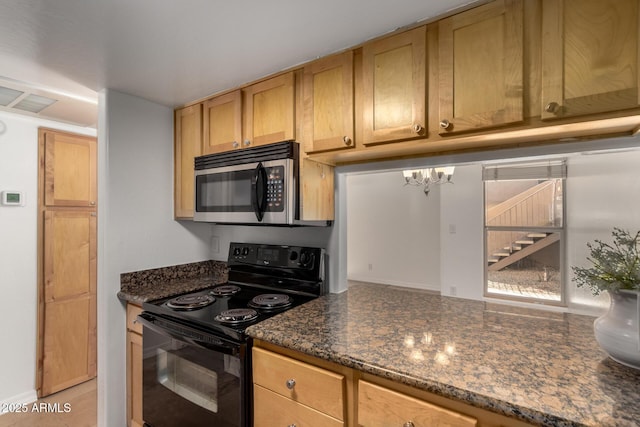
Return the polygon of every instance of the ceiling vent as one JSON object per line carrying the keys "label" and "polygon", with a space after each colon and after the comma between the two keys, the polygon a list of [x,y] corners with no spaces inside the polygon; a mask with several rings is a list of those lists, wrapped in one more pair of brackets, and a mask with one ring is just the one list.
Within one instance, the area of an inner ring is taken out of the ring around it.
{"label": "ceiling vent", "polygon": [[96,127],[97,121],[97,100],[76,97],[22,82],[0,76],[0,111],[4,111],[72,124],[87,127]]}

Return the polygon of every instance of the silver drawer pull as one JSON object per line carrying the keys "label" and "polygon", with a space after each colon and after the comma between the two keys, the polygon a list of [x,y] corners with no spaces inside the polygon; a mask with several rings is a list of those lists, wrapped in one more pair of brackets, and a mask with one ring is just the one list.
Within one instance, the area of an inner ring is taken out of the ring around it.
{"label": "silver drawer pull", "polygon": [[296,427],[296,425],[295,424],[291,424],[287,427]]}
{"label": "silver drawer pull", "polygon": [[290,379],[286,381],[286,386],[289,390],[293,390],[294,387],[296,383],[295,379]]}
{"label": "silver drawer pull", "polygon": [[411,421],[409,421],[405,423],[404,422],[403,427],[415,427],[415,424]]}

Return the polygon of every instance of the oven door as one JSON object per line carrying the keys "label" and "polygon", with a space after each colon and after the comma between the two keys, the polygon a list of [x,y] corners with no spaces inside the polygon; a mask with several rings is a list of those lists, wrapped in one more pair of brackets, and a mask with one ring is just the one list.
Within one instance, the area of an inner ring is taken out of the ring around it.
{"label": "oven door", "polygon": [[143,417],[145,424],[154,427],[194,427],[198,426],[237,427],[250,427],[250,361],[247,351],[247,343],[236,343],[202,331],[143,311],[138,320],[143,326]]}
{"label": "oven door", "polygon": [[295,194],[294,163],[292,159],[282,159],[262,162],[247,163],[239,165],[219,167],[195,171],[195,204],[194,221],[252,224],[256,223],[277,224],[293,224],[295,212]]}

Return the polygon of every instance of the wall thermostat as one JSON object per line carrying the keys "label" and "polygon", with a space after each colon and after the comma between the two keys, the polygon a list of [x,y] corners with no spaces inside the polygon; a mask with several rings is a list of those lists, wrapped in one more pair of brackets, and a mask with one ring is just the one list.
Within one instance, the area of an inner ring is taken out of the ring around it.
{"label": "wall thermostat", "polygon": [[24,206],[24,196],[22,192],[18,191],[1,191],[1,198],[0,203],[4,206]]}

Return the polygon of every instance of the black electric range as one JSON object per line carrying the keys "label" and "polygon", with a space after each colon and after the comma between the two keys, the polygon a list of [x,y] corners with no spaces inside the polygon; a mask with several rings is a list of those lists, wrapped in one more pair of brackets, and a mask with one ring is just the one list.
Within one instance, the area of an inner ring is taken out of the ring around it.
{"label": "black electric range", "polygon": [[326,293],[324,250],[319,248],[284,246],[260,244],[231,243],[228,260],[229,275],[228,282],[198,291],[143,303],[143,311],[150,313],[228,337],[234,340],[243,340],[246,327],[279,313],[309,301]]}
{"label": "black electric range", "polygon": [[198,291],[144,303],[138,320],[143,326],[143,417],[147,427],[195,427],[211,425],[222,427],[248,427],[252,426],[251,341],[244,331],[248,326],[309,301],[326,293],[324,250],[319,248],[237,243],[231,243],[228,260],[229,282]]}

